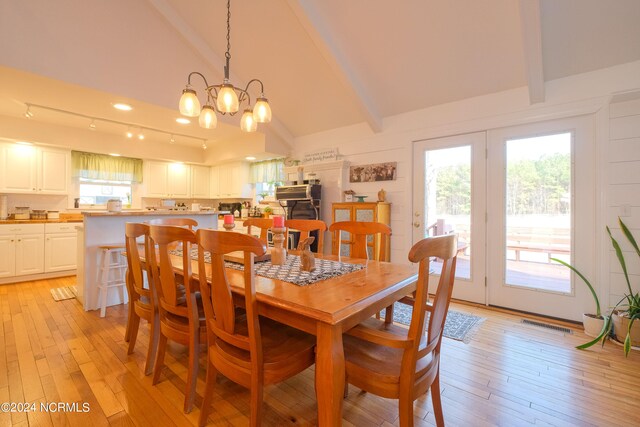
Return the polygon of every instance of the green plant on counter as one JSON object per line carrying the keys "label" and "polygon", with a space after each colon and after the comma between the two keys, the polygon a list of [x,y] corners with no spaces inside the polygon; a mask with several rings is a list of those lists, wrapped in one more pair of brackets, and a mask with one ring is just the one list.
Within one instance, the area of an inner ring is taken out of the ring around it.
{"label": "green plant on counter", "polygon": [[590,347],[599,342],[601,342],[603,346],[612,329],[613,324],[610,315],[602,315],[599,299],[594,288],[587,278],[574,267],[564,261],[557,258],[551,258],[551,260],[555,261],[571,269],[588,287],[593,297],[596,307],[596,317],[604,319],[603,327],[598,335],[593,340],[575,347],[578,349],[585,349]]}
{"label": "green plant on counter", "polygon": [[267,215],[271,215],[273,211],[273,210],[270,206],[266,206],[263,210],[263,213]]}
{"label": "green plant on counter", "polygon": [[[610,227],[606,227],[617,257],[622,269],[628,289],[628,293],[614,306],[614,311],[620,307],[624,309],[620,313],[629,319],[628,328],[624,343],[624,348],[625,356],[627,356],[631,348],[631,328],[635,321],[640,318],[640,292],[633,292],[629,277],[623,252],[619,244],[613,236],[609,228]],[[628,228],[619,217],[618,219],[619,225],[624,235],[635,250],[640,258],[640,249],[635,239]]]}

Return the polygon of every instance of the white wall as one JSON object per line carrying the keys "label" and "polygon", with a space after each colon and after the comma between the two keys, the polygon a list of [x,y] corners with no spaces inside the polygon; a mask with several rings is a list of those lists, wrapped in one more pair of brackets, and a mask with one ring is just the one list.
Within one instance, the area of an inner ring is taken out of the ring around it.
{"label": "white wall", "polygon": [[[623,250],[632,288],[634,292],[640,291],[640,260],[631,246],[621,232],[618,223],[619,216],[635,237],[636,241],[640,242],[640,92],[637,92],[634,99],[628,100],[629,96],[615,97],[609,108],[609,137],[607,173],[608,185],[606,189],[607,195],[605,221]],[[629,291],[621,268],[609,239],[603,241],[606,250],[602,251],[607,255],[605,259],[609,264],[607,279],[609,284],[609,297],[606,301],[612,306],[619,302],[623,295]]]}
{"label": "white wall", "polygon": [[[411,245],[412,186],[411,182],[413,141],[447,136],[593,113],[596,119],[596,151],[601,156],[620,143],[618,150],[632,151],[635,159],[640,159],[640,139],[619,143],[608,136],[609,120],[607,114],[609,102],[613,94],[640,88],[640,61],[606,69],[552,81],[546,83],[546,102],[529,106],[527,88],[521,88],[412,112],[384,119],[382,132],[374,135],[365,124],[342,128],[297,138],[293,158],[301,158],[305,152],[337,147],[346,160],[354,164],[366,164],[381,161],[398,161],[398,180],[385,183],[355,183],[350,185],[359,194],[367,194],[372,201],[380,187],[386,188],[388,201],[392,203],[392,262],[404,262]],[[618,203],[619,193],[608,182],[609,165],[606,159],[599,158],[594,173],[598,184],[593,193],[600,210],[596,215],[596,240],[598,245],[606,244],[604,229],[605,223],[610,223],[614,213],[606,215],[602,208],[610,192],[612,203]],[[634,182],[626,184],[629,190],[627,202],[633,205],[629,219],[633,227],[640,228],[640,175],[638,170],[640,163],[625,165],[629,172],[622,174]],[[616,138],[640,137],[640,125],[637,118],[633,125],[621,123],[635,120],[612,118],[611,123],[616,129]],[[596,283],[609,279],[609,260],[581,260],[582,264],[597,265]],[[599,285],[603,296],[608,296],[608,285]],[[620,121],[620,132],[613,121]],[[640,267],[634,267],[635,274],[640,274]],[[324,204],[340,200],[323,200]],[[630,160],[631,154],[620,154]],[[615,177],[622,173],[616,168]],[[634,110],[634,114],[640,114],[640,110]],[[622,133],[622,125],[628,130]],[[600,248],[593,253],[601,253]]]}

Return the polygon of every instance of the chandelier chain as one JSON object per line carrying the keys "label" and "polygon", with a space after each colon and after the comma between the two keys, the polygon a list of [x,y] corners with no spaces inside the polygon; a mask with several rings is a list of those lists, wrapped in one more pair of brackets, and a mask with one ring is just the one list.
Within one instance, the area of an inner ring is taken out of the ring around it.
{"label": "chandelier chain", "polygon": [[228,0],[227,3],[227,37],[226,35],[227,41],[227,50],[225,54],[225,58],[229,59],[231,58],[230,51],[230,16],[231,18],[230,9],[230,0]]}

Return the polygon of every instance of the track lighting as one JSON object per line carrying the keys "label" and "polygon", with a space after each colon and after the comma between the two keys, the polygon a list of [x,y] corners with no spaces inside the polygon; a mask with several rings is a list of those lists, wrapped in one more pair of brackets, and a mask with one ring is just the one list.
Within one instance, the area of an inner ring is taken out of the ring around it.
{"label": "track lighting", "polygon": [[174,144],[175,143],[175,139],[173,135],[171,135],[170,138],[169,142],[170,144]]}
{"label": "track lighting", "polygon": [[202,146],[203,150],[206,150],[207,149],[207,145],[206,142],[203,142]]}
{"label": "track lighting", "polygon": [[27,119],[32,118],[34,114],[30,111],[31,106],[30,104],[26,104],[27,106],[26,110],[24,114],[24,115]]}
{"label": "track lighting", "polygon": [[92,119],[91,123],[89,125],[90,130],[95,131],[96,129],[95,119]]}
{"label": "track lighting", "polygon": [[133,138],[133,133],[129,127],[128,126],[126,133],[125,132],[126,137],[130,139]]}

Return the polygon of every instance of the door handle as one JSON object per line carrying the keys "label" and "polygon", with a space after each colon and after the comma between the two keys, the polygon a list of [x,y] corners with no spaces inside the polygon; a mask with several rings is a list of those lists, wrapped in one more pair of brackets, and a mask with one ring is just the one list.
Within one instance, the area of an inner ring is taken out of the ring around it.
{"label": "door handle", "polygon": [[421,224],[418,222],[414,222],[413,225],[415,228],[419,228]]}

